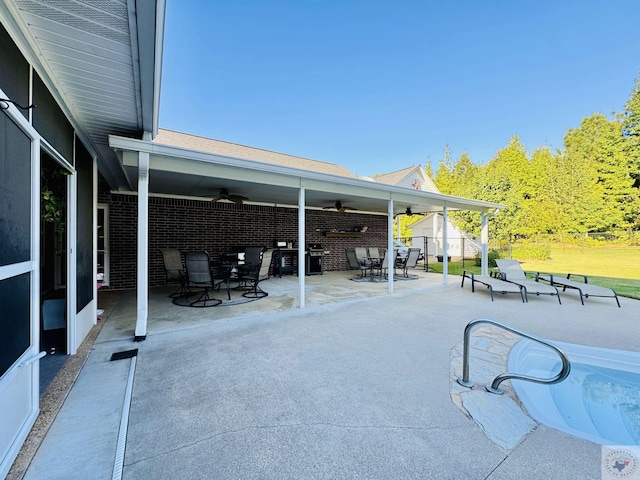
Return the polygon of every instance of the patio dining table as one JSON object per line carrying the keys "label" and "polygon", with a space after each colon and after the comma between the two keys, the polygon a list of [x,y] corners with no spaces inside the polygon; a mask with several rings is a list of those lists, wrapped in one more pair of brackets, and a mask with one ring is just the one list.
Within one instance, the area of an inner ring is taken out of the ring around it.
{"label": "patio dining table", "polygon": [[238,263],[232,262],[222,261],[214,264],[214,267],[217,267],[222,275],[226,283],[226,285],[228,300],[231,300],[231,294],[230,296],[231,286],[231,280],[234,274],[237,274]]}

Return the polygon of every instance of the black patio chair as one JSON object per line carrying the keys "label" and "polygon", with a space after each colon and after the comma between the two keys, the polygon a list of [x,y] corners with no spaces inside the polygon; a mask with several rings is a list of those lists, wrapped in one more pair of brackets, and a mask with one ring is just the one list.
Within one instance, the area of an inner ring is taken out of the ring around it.
{"label": "black patio chair", "polygon": [[243,261],[237,267],[238,285],[236,288],[240,290],[248,290],[252,288],[248,281],[245,278],[249,275],[259,270],[262,259],[262,253],[265,248],[261,246],[251,246],[245,248]]}
{"label": "black patio chair", "polygon": [[167,284],[175,283],[179,283],[179,288],[168,296],[172,298],[176,298],[191,293],[187,286],[187,280],[186,271],[181,259],[181,253],[176,249],[160,249],[163,259]]}
{"label": "black patio chair", "polygon": [[239,271],[239,279],[246,287],[247,291],[241,295],[247,298],[260,298],[268,296],[268,292],[266,292],[259,287],[260,282],[269,278],[269,270],[271,265],[272,255],[272,251],[267,249],[262,255],[258,263],[251,263],[246,268]]}
{"label": "black patio chair", "polygon": [[211,292],[217,286],[226,281],[225,279],[215,279],[211,271],[210,258],[207,252],[185,252],[185,262],[188,281],[188,287],[197,288],[202,288],[203,292],[194,301],[190,301],[191,307],[206,307],[215,306],[221,304],[222,300],[213,297]]}

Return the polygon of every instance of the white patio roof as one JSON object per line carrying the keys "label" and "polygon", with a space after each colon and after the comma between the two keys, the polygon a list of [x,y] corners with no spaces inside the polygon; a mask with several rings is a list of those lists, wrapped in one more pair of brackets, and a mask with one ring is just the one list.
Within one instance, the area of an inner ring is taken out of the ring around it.
{"label": "white patio roof", "polygon": [[335,175],[228,156],[218,155],[208,152],[111,135],[109,144],[119,155],[130,184],[136,186],[138,177],[138,152],[149,153],[149,193],[156,194],[209,198],[216,197],[222,187],[236,194],[242,195],[257,203],[297,206],[300,187],[304,186],[306,193],[306,206],[320,208],[334,205],[338,199],[344,204],[357,208],[359,212],[388,213],[389,200],[393,200],[394,214],[402,213],[409,207],[414,211],[427,211],[442,212],[445,207],[450,210],[490,211],[504,207],[499,204],[382,184],[362,179]]}

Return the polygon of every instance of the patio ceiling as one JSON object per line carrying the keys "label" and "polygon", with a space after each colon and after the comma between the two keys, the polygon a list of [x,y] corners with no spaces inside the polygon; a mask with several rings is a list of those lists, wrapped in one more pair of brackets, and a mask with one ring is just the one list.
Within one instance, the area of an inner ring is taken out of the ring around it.
{"label": "patio ceiling", "polygon": [[414,212],[440,212],[446,207],[450,210],[462,210],[487,211],[502,208],[500,204],[456,197],[383,184],[357,178],[351,178],[315,172],[215,154],[141,140],[111,136],[110,145],[118,152],[129,182],[135,189],[138,181],[138,152],[150,153],[149,194],[170,195],[210,199],[218,196],[220,189],[225,188],[231,193],[248,197],[250,203],[297,206],[300,187],[305,186],[305,206],[320,208],[333,206],[337,200],[360,211],[387,214],[389,199],[394,201],[394,214],[404,213],[408,207]]}
{"label": "patio ceiling", "polygon": [[164,18],[164,0],[103,0],[92,2],[84,0],[3,0],[0,4],[0,19],[66,113],[80,138],[97,157],[100,171],[113,188],[126,187],[127,180],[119,160],[108,144],[108,134],[115,134],[142,138],[143,132],[155,132],[157,128],[157,112]]}

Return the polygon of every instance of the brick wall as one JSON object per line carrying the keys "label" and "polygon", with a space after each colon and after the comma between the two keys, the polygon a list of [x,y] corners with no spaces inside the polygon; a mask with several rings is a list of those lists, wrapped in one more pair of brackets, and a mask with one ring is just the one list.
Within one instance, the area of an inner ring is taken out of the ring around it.
{"label": "brick wall", "polygon": [[[195,200],[151,197],[149,201],[149,286],[165,284],[165,275],[160,248],[175,248],[181,251],[206,250],[213,258],[249,245],[258,245],[271,248],[276,237],[283,241],[297,241],[298,209],[251,205],[240,205],[224,202],[215,203]],[[324,270],[329,271],[349,269],[344,248],[358,246],[387,248],[387,217],[344,212],[307,210],[306,215],[306,243],[321,243],[330,253],[324,257]],[[107,185],[101,182],[98,202],[109,204],[110,289],[136,288],[137,196],[109,193]],[[368,226],[367,230],[361,238],[325,237],[320,231],[334,229],[348,229],[355,226]]]}

